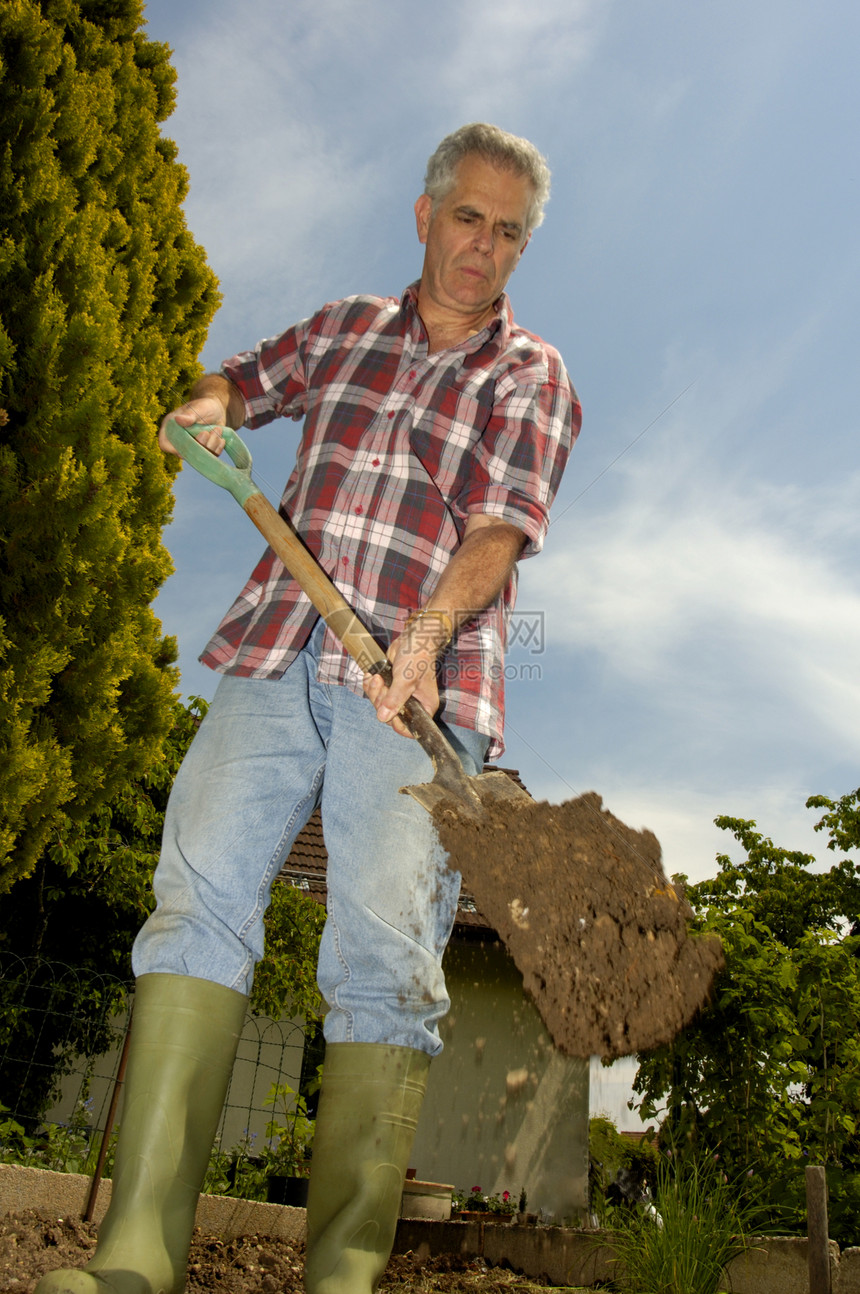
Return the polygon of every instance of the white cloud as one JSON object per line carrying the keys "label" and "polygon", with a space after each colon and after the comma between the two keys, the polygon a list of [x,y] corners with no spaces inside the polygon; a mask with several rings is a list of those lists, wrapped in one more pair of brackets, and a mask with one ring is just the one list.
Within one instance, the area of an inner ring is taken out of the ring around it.
{"label": "white cloud", "polygon": [[191,193],[187,206],[190,225],[206,247],[210,262],[228,287],[240,284],[252,294],[288,279],[292,292],[299,295],[318,280],[324,256],[337,255],[339,244],[335,234],[348,226],[352,213],[366,210],[379,176],[378,165],[363,164],[352,137],[339,135],[314,102],[314,75],[324,76],[326,39],[344,39],[350,23],[338,27],[330,4],[310,22],[304,5],[289,6],[261,3],[239,9],[233,2],[214,6],[210,21],[175,52],[179,81],[178,110],[166,129],[180,142],[181,156],[191,171]]}
{"label": "white cloud", "polygon": [[458,7],[456,22],[449,22],[444,48],[445,56],[428,77],[422,93],[435,101],[450,99],[452,112],[462,120],[496,118],[509,129],[518,129],[512,120],[561,86],[570,94],[582,65],[592,58],[612,4],[607,0],[546,0],[524,12],[521,0],[483,0]]}
{"label": "white cloud", "polygon": [[[532,604],[551,606],[560,637],[578,649],[596,652],[619,678],[673,693],[675,705],[755,710],[756,705],[784,707],[786,721],[807,723],[811,741],[834,739],[856,752],[860,738],[860,583],[853,557],[860,526],[856,504],[860,474],[848,472],[821,482],[779,481],[780,461],[768,477],[758,467],[786,447],[781,425],[786,377],[816,326],[813,319],[766,355],[746,358],[732,371],[718,372],[713,363],[684,401],[578,503],[556,514],[544,556],[524,569],[524,587]],[[672,370],[696,371],[700,364],[674,356]]]}
{"label": "white cloud", "polygon": [[[860,694],[857,687],[857,662],[860,657],[860,587],[835,567],[829,552],[796,524],[798,489],[748,486],[742,493],[736,483],[701,473],[682,484],[671,480],[677,457],[664,473],[638,472],[613,508],[588,522],[588,548],[571,563],[555,535],[555,550],[542,563],[531,589],[565,590],[559,602],[568,609],[563,630],[570,641],[607,653],[615,669],[634,678],[648,676],[669,658],[674,666],[705,635],[719,641],[735,663],[742,659],[760,674],[762,687],[776,687],[815,709],[823,705],[846,735],[860,731]],[[846,529],[857,529],[853,505],[860,476],[849,487],[809,489],[802,498],[804,509],[826,511],[831,529],[840,510]]]}

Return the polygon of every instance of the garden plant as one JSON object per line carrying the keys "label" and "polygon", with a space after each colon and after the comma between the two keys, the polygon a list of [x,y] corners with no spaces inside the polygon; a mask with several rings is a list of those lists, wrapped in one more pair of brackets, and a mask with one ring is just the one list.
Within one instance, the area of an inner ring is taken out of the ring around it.
{"label": "garden plant", "polygon": [[665,1156],[658,1163],[653,1207],[613,1207],[607,1218],[617,1262],[613,1280],[614,1288],[627,1294],[720,1294],[726,1287],[725,1266],[749,1247],[763,1217],[761,1207],[738,1190],[738,1183],[727,1178],[718,1159],[677,1158]]}

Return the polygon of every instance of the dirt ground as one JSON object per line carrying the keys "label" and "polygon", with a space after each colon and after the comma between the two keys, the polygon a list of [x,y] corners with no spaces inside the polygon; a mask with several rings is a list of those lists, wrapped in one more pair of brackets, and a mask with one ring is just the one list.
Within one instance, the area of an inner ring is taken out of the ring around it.
{"label": "dirt ground", "polygon": [[[250,1236],[228,1241],[195,1232],[189,1263],[188,1291],[205,1291],[209,1294],[302,1294],[303,1248],[279,1239]],[[40,1276],[55,1268],[84,1266],[95,1247],[96,1228],[75,1218],[56,1219],[33,1209],[0,1218],[0,1294],[31,1294]],[[412,1254],[393,1256],[380,1287],[384,1291],[408,1290],[424,1294],[472,1294],[511,1291],[515,1294],[546,1290],[546,1286],[501,1268],[489,1268],[480,1260],[470,1262],[444,1256],[421,1263]]]}

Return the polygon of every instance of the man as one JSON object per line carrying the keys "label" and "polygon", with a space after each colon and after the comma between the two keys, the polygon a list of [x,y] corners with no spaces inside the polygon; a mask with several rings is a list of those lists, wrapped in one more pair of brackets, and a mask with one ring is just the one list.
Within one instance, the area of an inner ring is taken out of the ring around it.
{"label": "man", "polygon": [[539,221],[549,186],[547,166],[532,145],[487,125],[471,125],[446,138],[429,161],[425,191],[415,204],[418,237],[425,249],[421,280],[398,301],[362,296],[338,302],[202,379],[175,417],[214,453],[222,452],[222,426],[258,425],[287,414],[306,421],[281,508],[388,652],[394,678],[363,678],[270,550],[264,555],[201,658],[225,675],[173,788],[155,883],[158,905],[135,943],[136,1000],[133,1045],[112,1205],[86,1274],[56,1273],[39,1284],[39,1294],[64,1290],[173,1291],[182,1289],[196,1199],[224,1098],[256,961],[262,954],[262,922],[270,888],[299,830],[320,803],[328,855],[328,911],[317,976],[326,1001],[326,1061],[315,1136],[309,1201],[306,1285],[311,1294],[371,1294],[390,1255],[403,1181],[431,1058],[442,1048],[436,1025],[449,1006],[440,965],[456,912],[459,877],[448,867],[426,812],[398,788],[429,777],[428,760],[397,714],[411,695],[435,715],[471,774],[503,749],[503,642],[514,597],[516,561],[541,547],[552,500],[579,424],[578,404],[557,352],[513,324],[504,289]]}

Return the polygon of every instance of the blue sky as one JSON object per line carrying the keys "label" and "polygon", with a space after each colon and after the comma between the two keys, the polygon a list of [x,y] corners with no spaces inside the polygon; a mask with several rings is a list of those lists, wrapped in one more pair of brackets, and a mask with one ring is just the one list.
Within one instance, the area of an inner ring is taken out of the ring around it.
{"label": "blue sky", "polygon": [[[668,870],[703,879],[732,842],[712,825],[717,813],[755,819],[778,843],[827,856],[803,802],[809,794],[843,795],[860,784],[860,535],[857,379],[860,248],[857,141],[860,8],[853,1],[725,0],[721,4],[675,0],[476,0],[420,6],[398,1],[155,0],[146,6],[149,36],[170,44],[179,79],[177,111],[165,126],[191,176],[186,218],[221,282],[224,299],[202,357],[208,368],[338,297],[360,290],[397,295],[421,270],[412,212],[427,157],[443,134],[468,120],[485,119],[533,139],[550,160],[555,182],[548,211],[509,286],[516,318],[560,348],[584,404],[583,430],[556,503],[545,552],[522,565],[520,610],[543,617],[544,651],[511,653],[506,766],[518,768],[533,794],[556,802],[593,788],[624,821],[656,831]],[[211,696],[216,679],[195,658],[261,550],[256,532],[231,498],[184,471],[167,540],[177,568],[155,605],[166,630],[180,639],[183,692]],[[275,499],[293,463],[296,425],[277,422],[249,437],[259,481]]]}

